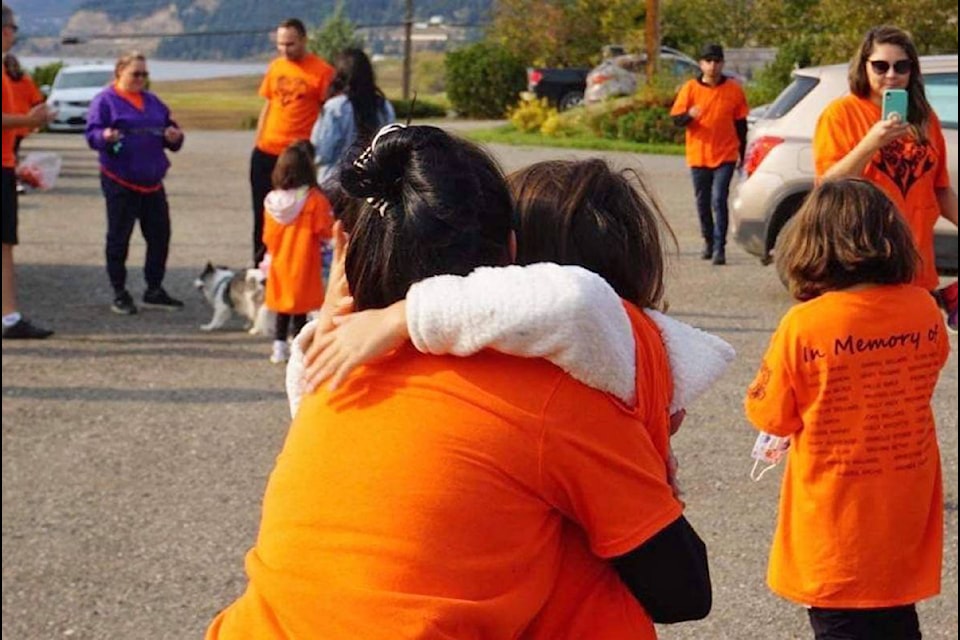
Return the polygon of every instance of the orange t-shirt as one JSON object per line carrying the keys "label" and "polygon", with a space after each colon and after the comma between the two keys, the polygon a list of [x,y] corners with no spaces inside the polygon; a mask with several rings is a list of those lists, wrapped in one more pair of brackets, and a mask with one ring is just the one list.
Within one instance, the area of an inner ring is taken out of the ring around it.
{"label": "orange t-shirt", "polygon": [[943,319],[930,293],[913,285],[886,285],[855,291],[831,292],[792,308],[781,321],[745,400],[747,418],[761,431],[791,438],[780,498],[779,515],[768,568],[768,584],[775,593],[800,604],[829,608],[879,608],[911,604],[939,593],[943,537],[943,501],[940,457],[930,400],[950,348]]}
{"label": "orange t-shirt", "polygon": [[[2,146],[2,168],[15,168],[16,164],[16,158],[14,149],[15,145],[15,139],[18,129],[16,128],[3,128],[0,143]],[[0,72],[2,76],[2,104],[4,109],[4,113],[16,113],[5,109],[13,109],[14,102],[12,82],[9,78],[5,69]]]}
{"label": "orange t-shirt", "polygon": [[246,592],[216,618],[207,633],[207,640],[233,638],[517,638],[546,601],[559,576],[563,525],[581,526],[592,552],[605,558],[621,555],[639,546],[680,516],[682,509],[665,480],[665,466],[643,427],[604,394],[580,384],[544,360],[515,358],[487,350],[470,358],[427,356],[406,345],[382,362],[358,369],[335,393],[324,389],[304,399],[268,482],[257,543],[245,559],[249,582]]}
{"label": "orange t-shirt", "polygon": [[[44,97],[36,86],[29,74],[24,74],[20,80],[16,81],[8,78],[10,82],[12,93],[12,107],[11,112],[17,114],[26,114],[36,105],[44,102]],[[14,136],[25,136],[30,134],[33,130],[30,126],[14,129]]]}
{"label": "orange t-shirt", "polygon": [[740,143],[734,121],[746,119],[749,109],[744,92],[737,82],[728,78],[715,86],[710,86],[697,79],[688,80],[682,87],[671,109],[670,116],[686,114],[695,104],[702,112],[686,126],[685,139],[687,164],[691,167],[717,168],[721,164],[738,161]]}
{"label": "orange t-shirt", "polygon": [[142,92],[138,91],[128,91],[121,89],[118,83],[114,83],[113,88],[117,95],[124,99],[138,110],[143,112],[144,106],[144,100]]}
{"label": "orange t-shirt", "polygon": [[317,309],[322,305],[324,297],[322,278],[321,241],[332,238],[333,215],[329,201],[315,185],[310,191],[300,213],[291,224],[281,224],[266,210],[264,218],[263,241],[271,258],[265,293],[265,305],[272,311],[289,314],[302,314]]}
{"label": "orange t-shirt", "polygon": [[[862,175],[884,191],[897,207],[910,226],[922,262],[913,282],[931,292],[939,286],[934,249],[934,226],[941,213],[935,189],[950,187],[945,142],[940,123],[936,115],[932,113],[926,143],[920,143],[912,136],[905,136],[883,147],[869,161]],[[842,159],[861,141],[869,130],[881,117],[881,108],[868,99],[848,95],[834,101],[825,109],[818,122],[813,141],[816,174],[821,177],[829,168]]]}
{"label": "orange t-shirt", "polygon": [[[652,640],[657,637],[651,618],[622,581],[610,563],[592,553],[587,539],[579,527],[568,523],[564,526],[561,567],[555,587],[537,617],[520,637],[524,640],[556,640],[588,638],[592,640]],[[652,444],[665,468],[669,450],[669,408],[673,390],[669,364],[662,338],[655,324],[648,316],[632,304],[623,302],[631,322],[636,346],[638,406],[631,411],[637,420],[631,428],[646,429]]]}
{"label": "orange t-shirt", "polygon": [[272,155],[279,155],[289,144],[298,140],[309,140],[312,129],[320,113],[321,107],[326,98],[328,87],[335,74],[333,67],[315,54],[307,54],[296,62],[280,58],[273,61],[269,67],[259,89],[259,94],[270,102],[264,124],[256,143],[258,149]]}

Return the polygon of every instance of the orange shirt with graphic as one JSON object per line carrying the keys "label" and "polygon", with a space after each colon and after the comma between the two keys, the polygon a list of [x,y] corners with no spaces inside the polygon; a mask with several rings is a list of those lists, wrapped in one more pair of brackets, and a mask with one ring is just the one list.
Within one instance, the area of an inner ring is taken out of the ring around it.
{"label": "orange shirt with graphic", "polygon": [[[36,86],[29,74],[24,73],[20,80],[15,81],[10,78],[10,82],[12,93],[12,108],[9,112],[22,115],[27,114],[34,106],[44,102],[44,97]],[[30,127],[14,128],[14,135],[22,137],[29,135],[34,129]]]}
{"label": "orange shirt with graphic", "polygon": [[685,138],[686,159],[689,167],[716,168],[722,164],[738,161],[740,143],[734,121],[746,119],[749,109],[744,92],[736,81],[727,78],[716,86],[711,86],[693,78],[683,85],[672,106],[670,116],[684,115],[695,105],[702,112],[686,125]]}
{"label": "orange shirt with graphic", "polygon": [[317,187],[311,187],[303,208],[295,220],[289,224],[281,224],[268,211],[264,217],[263,241],[271,258],[265,293],[265,305],[273,311],[289,314],[303,314],[319,308],[323,304],[324,294],[322,275],[321,241],[331,239],[334,220],[330,203]]}
{"label": "orange shirt with graphic", "polygon": [[941,315],[930,293],[912,285],[884,286],[832,292],[793,307],[780,322],[745,400],[746,416],[759,431],[791,437],[781,492],[778,520],[768,568],[768,584],[775,593],[803,605],[841,609],[880,608],[911,604],[939,593],[943,541],[943,498],[940,457],[930,398],[951,347]]}
{"label": "orange shirt with graphic", "polygon": [[[537,617],[520,637],[524,640],[571,640],[587,638],[594,640],[652,640],[657,637],[652,619],[622,581],[610,563],[592,553],[584,533],[576,525],[566,524],[563,531],[561,567],[555,587]],[[634,304],[623,302],[632,325],[636,349],[637,374],[636,381],[638,405],[628,411],[636,420],[630,428],[646,429],[652,445],[665,468],[669,453],[669,408],[673,392],[669,362],[661,335],[654,322]]]}
{"label": "orange shirt with graphic", "polygon": [[579,525],[592,553],[607,559],[635,549],[680,516],[682,509],[665,480],[666,469],[644,428],[609,397],[577,382],[545,360],[516,358],[487,350],[469,358],[428,356],[406,345],[382,362],[358,369],[335,393],[324,389],[304,399],[268,482],[257,544],[245,559],[249,582],[246,592],[216,618],[207,633],[207,640],[233,638],[458,638],[514,638],[520,635],[550,596],[561,568],[563,526]]}
{"label": "orange shirt with graphic", "polygon": [[259,95],[270,101],[264,124],[255,145],[259,150],[272,155],[278,155],[290,144],[298,140],[309,140],[312,128],[319,115],[329,87],[335,73],[334,68],[321,58],[313,54],[308,54],[294,62],[280,57],[271,63],[259,88]]}
{"label": "orange shirt with graphic", "polygon": [[[14,148],[18,128],[3,128],[0,140],[2,151],[2,167],[14,169],[16,165],[16,158]],[[6,109],[11,109],[14,104],[12,81],[9,78],[5,69],[0,72],[2,76],[2,104],[4,109],[4,113],[15,113],[12,111],[6,111]]]}
{"label": "orange shirt with graphic", "polygon": [[[945,140],[939,120],[932,112],[925,143],[921,143],[912,135],[905,136],[888,144],[876,152],[861,174],[881,189],[895,204],[910,226],[922,262],[913,283],[930,291],[939,287],[934,250],[934,226],[941,213],[935,189],[950,187]],[[814,134],[813,147],[816,175],[821,176],[832,166],[849,154],[881,117],[881,107],[867,99],[849,95],[831,102],[820,117]]]}

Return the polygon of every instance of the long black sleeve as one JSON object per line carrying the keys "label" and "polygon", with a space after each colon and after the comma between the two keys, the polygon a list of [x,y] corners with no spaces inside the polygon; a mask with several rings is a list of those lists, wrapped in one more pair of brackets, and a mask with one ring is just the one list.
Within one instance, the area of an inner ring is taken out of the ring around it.
{"label": "long black sleeve", "polygon": [[745,156],[747,143],[747,131],[748,127],[746,119],[741,119],[734,122],[739,142],[739,152],[740,164],[742,165],[745,160]]}
{"label": "long black sleeve", "polygon": [[641,546],[626,554],[612,559],[612,564],[625,584],[650,615],[656,623],[669,623],[702,619],[708,615],[712,606],[712,589],[710,579],[706,547],[683,515]]}
{"label": "long black sleeve", "polygon": [[687,126],[694,119],[687,113],[677,115],[673,116],[673,121],[676,126],[683,127]]}

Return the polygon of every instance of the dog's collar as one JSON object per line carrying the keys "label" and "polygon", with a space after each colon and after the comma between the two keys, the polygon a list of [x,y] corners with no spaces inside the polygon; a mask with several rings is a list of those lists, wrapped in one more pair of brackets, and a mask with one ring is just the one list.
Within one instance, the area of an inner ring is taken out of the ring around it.
{"label": "dog's collar", "polygon": [[229,308],[233,309],[234,307],[233,303],[229,295],[229,284],[234,276],[233,272],[225,272],[227,273],[222,273],[214,283],[213,290],[212,299],[215,300],[219,297]]}

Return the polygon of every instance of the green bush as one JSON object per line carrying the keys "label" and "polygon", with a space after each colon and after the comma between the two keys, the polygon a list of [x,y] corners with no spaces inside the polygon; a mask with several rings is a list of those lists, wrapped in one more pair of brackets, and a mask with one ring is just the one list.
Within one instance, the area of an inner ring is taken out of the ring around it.
{"label": "green bush", "polygon": [[38,88],[47,85],[52,85],[57,73],[64,65],[63,61],[58,61],[45,65],[36,67],[31,73],[31,77]]}
{"label": "green bush", "polygon": [[517,94],[526,87],[525,67],[522,61],[503,49],[487,43],[480,42],[447,54],[445,62],[447,94],[455,110],[461,114],[469,117],[496,118],[503,117],[510,105],[516,101]]}
{"label": "green bush", "polygon": [[412,100],[396,99],[391,100],[396,116],[398,122],[402,122],[409,118],[417,119],[420,118],[437,118],[446,116],[446,111],[445,106],[417,97],[411,113],[411,106]]}

